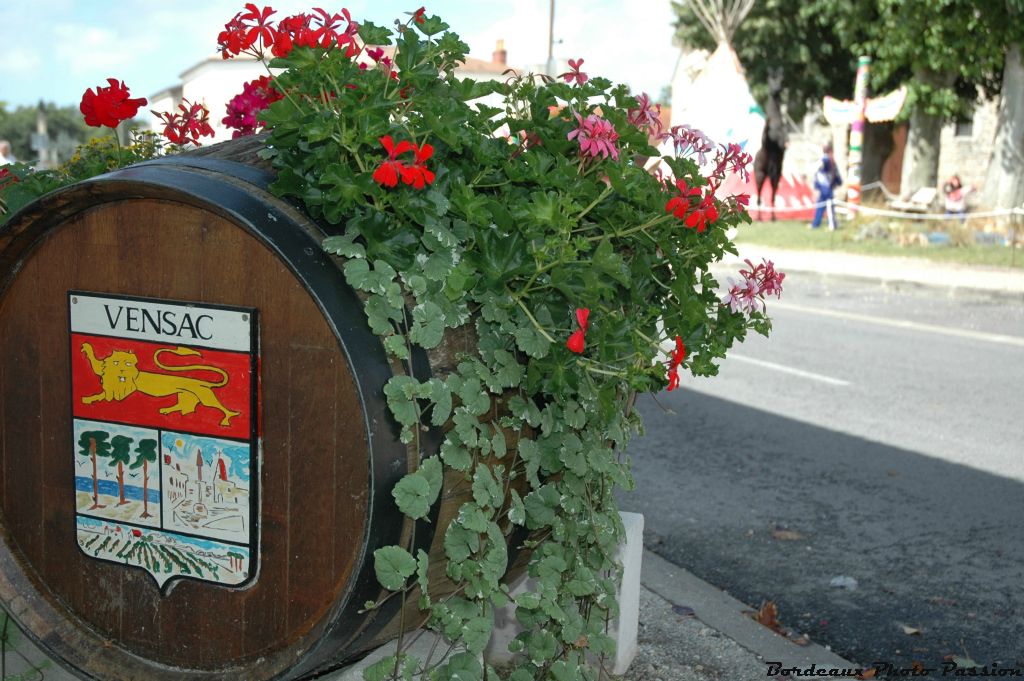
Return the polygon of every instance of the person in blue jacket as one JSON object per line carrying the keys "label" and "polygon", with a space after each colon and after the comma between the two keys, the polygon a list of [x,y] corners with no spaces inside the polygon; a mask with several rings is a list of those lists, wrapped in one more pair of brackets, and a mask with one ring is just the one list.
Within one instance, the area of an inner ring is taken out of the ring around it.
{"label": "person in blue jacket", "polygon": [[[825,144],[824,153],[819,167],[814,177],[814,187],[818,193],[817,200],[818,204],[810,229],[819,229],[826,207],[825,203],[834,197],[834,189],[842,184],[842,179],[837,169],[830,144]],[[834,205],[829,204],[829,224],[831,229],[837,228]]]}

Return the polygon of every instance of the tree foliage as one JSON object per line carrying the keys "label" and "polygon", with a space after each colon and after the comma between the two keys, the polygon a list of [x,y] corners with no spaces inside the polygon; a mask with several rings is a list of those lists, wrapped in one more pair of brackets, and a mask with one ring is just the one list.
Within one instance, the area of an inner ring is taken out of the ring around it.
{"label": "tree foliage", "polygon": [[54,142],[62,139],[65,143],[58,148],[58,159],[63,162],[69,158],[77,145],[100,134],[97,130],[86,125],[76,105],[59,106],[51,102],[42,102],[37,106],[19,106],[11,110],[0,102],[0,139],[8,140],[16,157],[23,161],[30,161],[38,157],[38,153],[31,148],[31,136],[36,132],[37,116],[41,107],[47,118],[47,132],[50,139]]}
{"label": "tree foliage", "polygon": [[916,106],[923,107],[925,113],[947,119],[964,115],[971,110],[979,95],[989,97],[999,93],[1006,45],[1014,33],[1020,34],[1021,29],[1010,21],[1006,4],[1002,2],[976,2],[972,0],[874,0],[870,2],[847,3],[834,0],[812,0],[809,9],[833,24],[838,38],[852,53],[869,55],[873,58],[871,88],[874,93],[904,85],[908,85],[909,97],[904,112],[907,117]]}
{"label": "tree foliage", "polygon": [[[1009,6],[1021,0],[978,2],[974,0],[864,0],[856,3],[843,0],[759,0],[733,37],[733,44],[756,99],[763,102],[767,94],[767,80],[770,69],[781,66],[785,73],[785,101],[792,117],[800,118],[810,105],[827,95],[839,98],[851,98],[857,59],[860,55],[872,56],[871,91],[878,93],[906,84],[911,91],[905,115],[919,102],[929,114],[948,119],[967,114],[978,97],[999,94],[1006,45],[1019,40],[1024,28],[1011,19]],[[714,50],[714,41],[697,20],[687,0],[672,2],[678,15],[677,36],[684,45]]]}

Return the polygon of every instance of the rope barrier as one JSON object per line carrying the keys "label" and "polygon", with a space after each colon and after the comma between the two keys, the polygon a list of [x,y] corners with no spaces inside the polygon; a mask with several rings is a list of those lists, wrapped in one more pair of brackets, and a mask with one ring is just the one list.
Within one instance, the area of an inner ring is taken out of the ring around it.
{"label": "rope barrier", "polygon": [[883,217],[891,217],[930,220],[965,220],[1016,215],[1024,215],[1024,209],[1020,208],[1000,209],[985,211],[958,213],[923,213],[889,210],[854,204],[841,200],[834,200],[835,205],[844,208],[853,213],[859,212],[869,215],[875,215]]}
{"label": "rope barrier", "polygon": [[790,206],[776,207],[756,204],[752,204],[747,207],[748,213],[760,212],[777,213],[791,213],[815,210],[822,206],[827,206],[830,202],[837,207],[846,209],[850,213],[860,212],[864,214],[899,218],[933,220],[966,220],[1017,215],[1024,216],[1024,208],[999,209],[964,213],[926,213],[899,211],[878,208],[850,203],[840,199],[833,199],[806,204],[801,206]]}

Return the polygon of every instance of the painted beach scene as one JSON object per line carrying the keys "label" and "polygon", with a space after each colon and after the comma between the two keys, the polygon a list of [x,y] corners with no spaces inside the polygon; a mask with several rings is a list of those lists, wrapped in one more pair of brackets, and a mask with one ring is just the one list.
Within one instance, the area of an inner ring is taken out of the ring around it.
{"label": "painted beach scene", "polygon": [[157,457],[159,438],[158,430],[80,419],[74,419],[76,508],[79,513],[95,517],[154,527],[160,526],[161,500]]}

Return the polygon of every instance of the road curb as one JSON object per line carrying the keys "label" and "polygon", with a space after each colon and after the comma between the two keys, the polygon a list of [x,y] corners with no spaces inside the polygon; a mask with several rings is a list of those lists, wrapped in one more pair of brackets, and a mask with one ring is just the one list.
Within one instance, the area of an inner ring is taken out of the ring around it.
{"label": "road curb", "polygon": [[743,613],[752,608],[697,577],[688,571],[662,558],[649,550],[644,550],[641,581],[643,586],[673,604],[692,608],[697,618],[705,624],[731,639],[766,662],[779,662],[785,667],[807,668],[814,664],[817,669],[851,669],[857,666],[814,642],[805,646],[799,645],[761,625]]}
{"label": "road curb", "polygon": [[874,283],[885,289],[891,289],[895,291],[908,290],[924,292],[939,292],[951,298],[983,298],[1016,302],[1024,302],[1024,291],[1011,291],[956,284],[941,284],[901,278],[897,276],[887,276],[874,274],[840,273],[811,269],[790,267],[785,270],[787,274],[796,273],[817,276],[824,280],[833,280],[841,282],[866,283]]}
{"label": "road curb", "polygon": [[874,282],[885,288],[941,292],[950,297],[979,297],[1019,302],[1024,301],[1024,271],[1012,268],[956,265],[949,265],[911,258],[868,256],[831,251],[785,250],[744,243],[738,245],[739,255],[728,255],[713,267],[716,274],[737,277],[736,272],[747,257],[756,263],[763,257],[773,261],[783,272],[809,274],[839,281]]}

